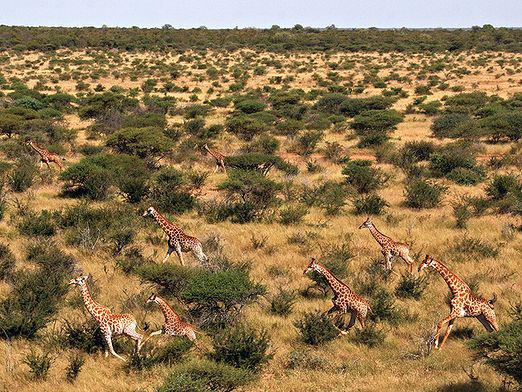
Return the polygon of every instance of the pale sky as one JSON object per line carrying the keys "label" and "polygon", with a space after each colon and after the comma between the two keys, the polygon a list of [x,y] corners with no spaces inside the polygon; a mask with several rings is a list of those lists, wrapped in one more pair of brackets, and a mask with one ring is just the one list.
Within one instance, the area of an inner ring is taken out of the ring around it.
{"label": "pale sky", "polygon": [[304,26],[323,27],[334,24],[338,27],[469,27],[476,25],[491,24],[495,26],[522,27],[522,0],[356,0],[182,0],[0,0],[0,24],[7,25],[52,26],[121,26],[160,27],[165,24],[180,28],[205,26],[209,28],[246,27],[269,27],[274,24],[284,27],[290,27],[298,23]]}

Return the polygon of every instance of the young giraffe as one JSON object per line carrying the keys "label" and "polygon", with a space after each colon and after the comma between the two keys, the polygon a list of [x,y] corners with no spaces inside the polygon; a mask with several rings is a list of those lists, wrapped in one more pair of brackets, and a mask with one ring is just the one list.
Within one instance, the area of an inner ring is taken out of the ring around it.
{"label": "young giraffe", "polygon": [[438,342],[441,331],[444,324],[449,323],[446,332],[440,345],[440,349],[442,349],[450,333],[456,319],[460,317],[475,317],[481,322],[488,332],[498,331],[499,329],[494,310],[494,306],[495,298],[488,300],[475,296],[468,285],[459,277],[440,262],[427,255],[418,268],[419,273],[428,266],[438,271],[449,287],[452,295],[450,306],[450,315],[438,322],[435,334],[433,337],[435,344],[435,348],[439,348]]}
{"label": "young giraffe", "polygon": [[60,155],[54,154],[52,153],[42,147],[38,146],[34,141],[30,140],[28,143],[29,146],[39,154],[41,158],[40,165],[41,167],[44,162],[46,164],[49,170],[51,170],[49,163],[52,162],[56,164],[59,168],[61,170],[63,169],[62,164],[59,162],[65,160],[65,158],[58,156]]}
{"label": "young giraffe", "polygon": [[137,353],[140,350],[143,336],[136,331],[137,323],[135,319],[129,314],[113,314],[110,309],[97,303],[93,300],[89,289],[87,283],[88,276],[80,276],[69,281],[69,285],[74,284],[79,285],[83,301],[88,311],[98,323],[101,331],[105,339],[107,346],[105,350],[105,356],[108,357],[108,350],[110,350],[111,354],[124,361],[126,360],[116,353],[112,344],[112,337],[123,334],[128,336],[137,341]]}
{"label": "young giraffe", "polygon": [[[304,271],[304,275],[311,271],[315,271],[320,274],[326,279],[334,294],[333,303],[333,307],[326,312],[330,315],[334,312],[338,312],[342,315],[348,313],[352,314],[347,329],[350,329],[355,324],[356,318],[364,329],[365,325],[365,320],[367,315],[372,312],[369,304],[367,300],[353,292],[349,287],[333,275],[329,270],[312,258],[308,267]],[[344,336],[348,331],[344,331],[336,327]]]}
{"label": "young giraffe", "polygon": [[162,262],[164,263],[170,256],[175,251],[179,257],[181,265],[184,265],[183,256],[182,252],[192,252],[199,261],[201,263],[207,262],[208,258],[203,252],[201,242],[195,237],[187,235],[178,227],[174,224],[170,222],[152,207],[150,207],[144,212],[143,217],[153,217],[168,236],[168,248],[167,253]]}
{"label": "young giraffe", "polygon": [[181,320],[181,318],[165,300],[153,294],[145,302],[150,303],[154,302],[159,305],[163,313],[165,320],[165,322],[161,330],[153,332],[148,336],[150,337],[163,334],[173,336],[186,336],[191,342],[196,340],[195,328],[192,325]]}
{"label": "young giraffe", "polygon": [[215,159],[216,163],[215,170],[214,168],[214,173],[220,169],[222,169],[226,174],[226,169],[224,161],[226,157],[224,154],[218,153],[220,152],[210,150],[210,149],[206,143],[203,148]]}
{"label": "young giraffe", "polygon": [[413,273],[414,261],[410,255],[411,250],[408,244],[395,241],[394,240],[378,231],[371,220],[368,217],[365,222],[358,229],[368,228],[372,235],[382,248],[381,252],[385,258],[386,268],[391,271],[392,268],[391,259],[396,256],[402,258],[408,265],[408,269],[411,275]]}

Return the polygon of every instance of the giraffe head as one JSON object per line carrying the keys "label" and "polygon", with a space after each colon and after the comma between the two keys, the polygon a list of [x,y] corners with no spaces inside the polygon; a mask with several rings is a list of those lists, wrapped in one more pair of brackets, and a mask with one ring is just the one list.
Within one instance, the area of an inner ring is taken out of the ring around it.
{"label": "giraffe head", "polygon": [[303,274],[306,274],[310,272],[315,270],[318,265],[318,264],[315,258],[311,258],[311,260],[308,266],[303,272]]}
{"label": "giraffe head", "polygon": [[82,276],[78,276],[78,277],[71,280],[70,280],[68,284],[70,285],[75,284],[81,286],[85,285],[89,277],[88,275],[84,275]]}
{"label": "giraffe head", "polygon": [[367,228],[369,229],[373,226],[373,222],[369,219],[371,218],[367,218],[359,227],[359,229]]}
{"label": "giraffe head", "polygon": [[426,255],[424,259],[421,263],[418,268],[418,272],[420,273],[423,270],[428,267],[433,267],[435,263],[435,261],[431,256],[427,255]]}
{"label": "giraffe head", "polygon": [[150,217],[155,215],[153,214],[157,211],[153,208],[155,207],[150,206],[152,207],[150,207],[144,212],[142,216],[145,217]]}
{"label": "giraffe head", "polygon": [[146,303],[149,303],[156,302],[156,298],[157,298],[155,293],[152,293],[150,297],[147,299]]}

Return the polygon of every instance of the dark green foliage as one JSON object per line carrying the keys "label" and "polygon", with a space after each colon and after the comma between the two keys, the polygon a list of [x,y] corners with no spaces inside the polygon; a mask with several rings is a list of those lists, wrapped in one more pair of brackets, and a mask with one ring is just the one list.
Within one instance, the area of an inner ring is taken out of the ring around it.
{"label": "dark green foliage", "polygon": [[450,248],[451,252],[464,255],[470,258],[477,259],[491,257],[493,258],[498,256],[500,252],[499,246],[494,246],[482,240],[465,235],[460,237],[455,240]]}
{"label": "dark green foliage", "polygon": [[73,323],[67,320],[66,319],[61,330],[61,343],[64,348],[73,348],[89,354],[99,351],[103,351],[106,343],[98,325],[94,320],[90,319],[86,322],[82,323]]}
{"label": "dark green foliage", "polygon": [[284,207],[280,210],[279,215],[279,222],[284,225],[292,225],[299,224],[302,220],[308,213],[308,207],[301,205],[291,205]]}
{"label": "dark green foliage", "polygon": [[22,218],[22,219],[18,224],[18,230],[23,234],[29,236],[52,236],[56,234],[56,227],[55,223],[53,219],[53,215],[49,210],[44,210],[38,213],[31,211],[27,212]]}
{"label": "dark green foliage", "polygon": [[32,351],[24,358],[24,363],[29,367],[31,375],[34,380],[42,380],[47,378],[49,370],[50,370],[53,360],[49,352],[39,354],[33,351]]}
{"label": "dark green foliage", "polygon": [[296,300],[296,296],[294,292],[289,290],[284,289],[280,289],[277,294],[273,295],[270,300],[270,312],[277,315],[282,316],[288,316],[292,311],[293,306]]}
{"label": "dark green foliage", "polygon": [[464,185],[469,185],[467,186],[475,185],[485,180],[485,172],[480,168],[469,169],[463,167],[459,167],[454,169],[446,175],[447,178],[459,184]]}
{"label": "dark green foliage", "polygon": [[376,322],[381,321],[386,321],[393,325],[399,324],[403,319],[404,316],[402,310],[398,308],[395,302],[395,299],[391,293],[382,287],[377,286],[372,288],[370,303],[372,312],[369,316],[369,320]]}
{"label": "dark green foliage", "polygon": [[294,324],[300,332],[300,338],[304,343],[316,346],[322,344],[326,343],[334,339],[339,335],[339,331],[335,327],[328,316],[322,312],[318,311],[314,312],[308,312],[303,314]]}
{"label": "dark green foliage", "polygon": [[255,136],[263,134],[270,130],[271,122],[267,122],[257,117],[253,114],[249,115],[245,114],[241,114],[232,117],[227,120],[226,125],[230,132],[247,141],[252,140]]}
{"label": "dark green foliage", "polygon": [[16,260],[13,254],[9,248],[7,244],[0,243],[0,281],[6,280],[12,278],[16,262]]}
{"label": "dark green foliage", "polygon": [[371,161],[365,160],[356,160],[352,161],[349,161],[347,165],[342,169],[342,174],[346,176],[346,182],[357,190],[357,192],[365,194],[377,190],[385,184],[387,180],[387,176],[380,169],[372,167]]}
{"label": "dark green foliage", "polygon": [[161,210],[178,213],[182,213],[191,210],[195,205],[195,198],[191,192],[192,188],[186,174],[172,167],[167,167],[160,170],[155,177],[151,186],[150,194],[149,198],[152,204]]}
{"label": "dark green foliage", "polygon": [[227,157],[226,156],[225,163],[226,167],[231,167],[243,170],[252,170],[259,171],[265,174],[267,174],[272,167],[274,167],[288,174],[297,174],[298,168],[285,161],[276,155],[253,152]]}
{"label": "dark green foliage", "polygon": [[207,360],[193,360],[193,361],[175,366],[170,374],[163,383],[156,391],[161,392],[230,392],[249,382],[254,378],[252,373],[245,369],[236,368],[224,363],[218,363]]}
{"label": "dark green foliage", "polygon": [[395,289],[395,295],[399,298],[408,298],[417,300],[421,299],[422,296],[428,284],[428,280],[425,278],[421,278],[408,274],[406,275],[402,275],[400,280]]}
{"label": "dark green foliage", "polygon": [[259,371],[261,366],[272,358],[272,355],[267,352],[270,345],[270,340],[267,331],[263,330],[258,330],[245,324],[235,324],[213,336],[213,352],[210,357],[216,361],[225,363],[235,367],[247,369],[253,371]]}
{"label": "dark green foliage", "polygon": [[253,141],[245,146],[244,151],[247,153],[256,153],[261,154],[272,155],[276,153],[280,146],[280,142],[274,137],[266,134],[255,138]]}
{"label": "dark green foliage", "polygon": [[106,143],[109,147],[120,153],[131,155],[135,155],[141,158],[154,158],[165,154],[169,152],[172,146],[172,142],[164,133],[162,128],[154,127],[147,127],[143,128],[125,128],[118,131],[109,136]]}
{"label": "dark green foliage", "polygon": [[375,323],[370,322],[364,328],[360,329],[356,329],[352,340],[358,344],[366,345],[371,348],[373,348],[383,344],[386,338],[386,334],[383,330],[378,328]]}
{"label": "dark green foliage", "polygon": [[139,353],[133,352],[129,362],[125,366],[127,370],[141,371],[149,369],[154,366],[162,364],[171,366],[172,365],[181,362],[189,351],[193,348],[194,343],[183,337],[174,336],[170,338],[166,345],[158,346],[145,345]]}
{"label": "dark green foliage", "polygon": [[463,132],[461,126],[466,123],[469,119],[469,115],[460,113],[445,113],[435,119],[431,127],[433,134],[437,137],[441,138],[452,137],[454,138],[463,136]]}
{"label": "dark green foliage", "polygon": [[327,215],[339,215],[342,211],[348,196],[352,193],[349,186],[344,183],[340,183],[333,181],[329,181],[316,186],[304,187],[300,196],[304,203],[309,206],[315,206],[324,209]]}
{"label": "dark green foliage", "polygon": [[80,372],[83,365],[84,365],[85,361],[84,357],[80,354],[77,353],[72,355],[69,359],[69,363],[66,369],[65,370],[66,374],[65,372],[66,381],[70,383],[74,383]]}
{"label": "dark green foliage", "polygon": [[296,141],[295,148],[298,154],[303,155],[309,155],[315,151],[317,145],[321,140],[323,136],[323,131],[316,131],[310,130],[304,132],[298,136]]}
{"label": "dark green foliage", "polygon": [[493,200],[499,201],[509,195],[507,194],[519,192],[522,187],[521,183],[517,176],[513,174],[499,174],[501,175],[496,175],[486,189],[486,194]]}
{"label": "dark green foliage", "polygon": [[21,158],[17,163],[13,171],[9,177],[9,182],[11,189],[15,192],[23,192],[27,190],[33,183],[33,181],[37,173],[37,170],[32,161],[25,158]]}
{"label": "dark green foliage", "polygon": [[358,215],[380,215],[389,205],[383,198],[376,194],[368,194],[366,195],[361,195],[354,199],[354,213]]}
{"label": "dark green foliage", "polygon": [[351,126],[359,135],[363,135],[367,132],[375,131],[382,132],[391,131],[403,120],[403,116],[392,108],[387,110],[369,110],[355,116]]}
{"label": "dark green foliage", "polygon": [[430,183],[424,180],[414,180],[406,185],[406,195],[405,206],[416,209],[431,208],[438,207],[441,203],[446,188],[444,186],[434,183]]}
{"label": "dark green foliage", "polygon": [[496,370],[501,373],[512,377],[520,384],[522,384],[522,321],[518,320],[505,325],[498,333],[486,334],[481,335],[473,339],[468,345],[474,350],[477,357],[483,359]]}

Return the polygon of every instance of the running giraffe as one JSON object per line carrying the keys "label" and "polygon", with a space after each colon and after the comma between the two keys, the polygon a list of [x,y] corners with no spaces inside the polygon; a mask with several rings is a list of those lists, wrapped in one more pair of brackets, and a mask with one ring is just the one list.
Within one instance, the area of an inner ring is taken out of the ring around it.
{"label": "running giraffe", "polygon": [[106,342],[105,357],[108,357],[108,349],[111,354],[124,361],[126,359],[116,353],[113,347],[112,340],[113,336],[124,334],[137,341],[136,352],[140,351],[143,336],[136,331],[137,323],[133,316],[129,314],[113,314],[110,309],[95,302],[92,297],[87,282],[89,276],[80,276],[69,281],[69,285],[75,284],[79,286],[84,304],[89,312],[97,322]]}
{"label": "running giraffe", "polygon": [[359,229],[368,228],[372,235],[382,248],[381,252],[385,258],[386,265],[386,269],[390,271],[392,270],[392,266],[391,262],[392,258],[397,256],[403,259],[408,265],[409,274],[413,274],[414,260],[410,255],[411,249],[408,244],[395,241],[389,237],[381,233],[375,226],[371,220],[368,217],[365,222],[359,226]]}
{"label": "running giraffe", "polygon": [[214,169],[214,173],[220,169],[222,169],[226,174],[225,160],[226,156],[216,151],[212,151],[208,146],[206,143],[203,148],[215,159],[216,163],[216,165]]}
{"label": "running giraffe", "polygon": [[[372,312],[369,304],[367,300],[355,293],[344,283],[337,278],[325,267],[317,262],[315,258],[312,258],[310,263],[303,273],[306,274],[312,271],[315,271],[320,274],[326,279],[334,294],[333,305],[327,312],[328,316],[334,312],[338,312],[340,317],[341,315],[348,313],[352,314],[347,329],[350,329],[355,324],[356,318],[364,329],[365,325],[365,320],[368,314]],[[343,335],[348,333],[339,328],[333,324]]]}
{"label": "running giraffe", "polygon": [[489,300],[484,299],[473,294],[469,286],[459,277],[443,264],[428,255],[425,258],[418,268],[419,273],[426,268],[430,267],[438,271],[449,287],[452,296],[450,304],[450,314],[437,324],[435,335],[433,337],[435,344],[435,348],[439,348],[438,342],[441,331],[444,324],[449,323],[446,332],[440,345],[440,349],[442,349],[450,333],[454,323],[457,318],[466,317],[475,317],[481,322],[488,332],[498,331],[499,329],[494,309],[495,296]]}
{"label": "running giraffe", "polygon": [[175,251],[179,258],[181,265],[184,265],[183,256],[182,252],[192,252],[199,261],[201,263],[208,261],[208,257],[203,253],[201,241],[199,239],[186,234],[176,225],[170,222],[153,207],[149,207],[143,214],[143,217],[153,217],[168,236],[168,248],[167,253],[162,262],[164,263],[170,256]]}
{"label": "running giraffe", "polygon": [[65,158],[51,152],[42,147],[37,145],[33,140],[28,140],[28,145],[39,154],[41,159],[40,166],[44,163],[46,164],[49,170],[51,170],[49,163],[52,162],[56,164],[61,171],[63,169],[62,165],[60,161],[64,161]]}
{"label": "running giraffe", "polygon": [[173,336],[186,336],[191,342],[196,340],[195,328],[192,325],[181,320],[181,318],[165,300],[157,296],[153,293],[147,300],[147,304],[153,302],[159,305],[165,318],[165,322],[162,329],[153,332],[148,336],[150,337],[163,334]]}

